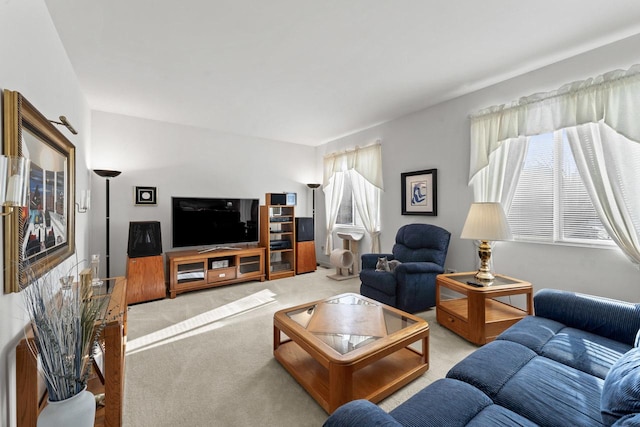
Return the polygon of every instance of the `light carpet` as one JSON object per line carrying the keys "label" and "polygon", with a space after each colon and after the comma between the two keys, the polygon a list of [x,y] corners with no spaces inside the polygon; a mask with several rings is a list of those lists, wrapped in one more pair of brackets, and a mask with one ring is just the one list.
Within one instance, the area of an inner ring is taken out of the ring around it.
{"label": "light carpet", "polygon": [[[279,280],[238,284],[182,294],[174,298],[134,305],[129,308],[123,425],[131,426],[321,426],[328,415],[273,357],[273,314],[281,309],[347,292],[359,293],[359,279],[336,281],[326,277],[334,271],[320,268],[315,272]],[[379,404],[388,412],[430,383],[445,376],[450,367],[477,348],[436,323],[435,309],[416,314],[430,323],[430,370]]]}

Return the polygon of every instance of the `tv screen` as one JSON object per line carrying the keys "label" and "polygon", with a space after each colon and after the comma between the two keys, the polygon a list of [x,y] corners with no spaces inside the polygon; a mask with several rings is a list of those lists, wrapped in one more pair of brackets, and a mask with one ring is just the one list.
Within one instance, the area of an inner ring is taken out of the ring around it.
{"label": "tv screen", "polygon": [[259,199],[231,198],[208,198],[172,197],[172,247],[219,245],[228,245],[238,243],[244,243],[259,242]]}

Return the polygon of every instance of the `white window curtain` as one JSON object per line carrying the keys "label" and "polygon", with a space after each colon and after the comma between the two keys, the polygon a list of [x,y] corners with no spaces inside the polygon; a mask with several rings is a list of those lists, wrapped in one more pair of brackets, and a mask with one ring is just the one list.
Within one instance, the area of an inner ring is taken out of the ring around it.
{"label": "white window curtain", "polygon": [[474,180],[474,200],[478,202],[497,202],[501,203],[505,212],[509,211],[527,150],[529,141],[528,137],[519,137],[506,140],[500,147],[489,155],[490,160],[488,165],[478,172]]}
{"label": "white window curtain", "polygon": [[576,164],[599,218],[612,239],[634,263],[640,263],[640,190],[640,145],[622,136],[600,121],[567,129],[567,135]]}
{"label": "white window curtain", "polygon": [[[505,165],[515,158],[522,159],[527,150],[520,142],[526,137],[566,128],[573,128],[590,123],[605,126],[612,130],[611,135],[618,135],[636,143],[640,142],[640,122],[637,118],[640,113],[640,65],[636,65],[627,70],[616,70],[598,77],[565,85],[556,91],[529,96],[512,103],[488,108],[471,117],[471,149],[469,183],[474,186],[475,201],[501,201],[507,211],[510,205],[509,195],[514,187],[522,161],[509,172]],[[640,264],[640,258],[634,254],[640,252],[637,225],[635,231],[629,229],[628,223],[621,222],[620,215],[606,214],[605,210],[610,208],[602,207],[596,210],[603,215],[600,219],[604,223],[612,222],[609,226],[612,231],[623,229],[629,230],[628,239],[619,238],[622,250],[635,262]],[[595,206],[608,197],[604,192],[604,186],[587,184]],[[602,151],[586,148],[579,151],[589,151],[589,159],[581,162],[593,162],[594,157],[600,164],[605,163]],[[621,194],[620,180],[609,180],[610,193]],[[615,145],[615,138],[608,138],[609,133],[599,132],[602,145]],[[584,146],[585,142],[576,142],[571,146],[574,153]],[[637,214],[640,207],[631,203],[624,206]],[[637,188],[639,182],[637,173],[629,182]],[[582,140],[587,131],[574,135],[574,141]],[[603,171],[592,168],[592,174],[599,174]],[[621,203],[617,203],[619,212],[625,210]],[[634,250],[625,249],[629,244]],[[581,169],[582,178],[587,181]]]}
{"label": "white window curtain", "polygon": [[344,172],[336,172],[329,180],[327,184],[323,188],[325,195],[325,206],[326,228],[325,255],[329,255],[333,246],[333,240],[332,231],[335,225],[339,209],[343,194]]}
{"label": "white window curtain", "polygon": [[325,254],[330,254],[333,244],[332,232],[335,224],[340,203],[342,199],[343,182],[347,173],[351,179],[356,209],[364,223],[365,229],[371,238],[372,246],[372,252],[379,252],[380,216],[379,209],[380,193],[383,189],[381,144],[378,143],[370,146],[344,152],[330,154],[324,158],[323,188],[326,201],[325,205],[326,213],[326,237]]}
{"label": "white window curtain", "polygon": [[371,237],[371,253],[380,253],[380,189],[369,183],[364,177],[354,170],[350,170],[349,175],[352,183],[353,195],[357,211],[364,225],[366,231]]}

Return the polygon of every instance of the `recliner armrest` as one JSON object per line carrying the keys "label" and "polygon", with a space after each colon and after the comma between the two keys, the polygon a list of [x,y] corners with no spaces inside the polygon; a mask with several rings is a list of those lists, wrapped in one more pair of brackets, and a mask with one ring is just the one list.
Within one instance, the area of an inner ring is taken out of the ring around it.
{"label": "recliner armrest", "polygon": [[633,345],[640,326],[640,305],[601,297],[553,289],[543,289],[534,294],[534,305],[535,315],[557,321],[567,326],[587,331],[628,344]]}
{"label": "recliner armrest", "polygon": [[444,273],[444,268],[436,263],[430,262],[409,262],[400,264],[396,268],[396,273],[413,274],[434,273],[439,274]]}

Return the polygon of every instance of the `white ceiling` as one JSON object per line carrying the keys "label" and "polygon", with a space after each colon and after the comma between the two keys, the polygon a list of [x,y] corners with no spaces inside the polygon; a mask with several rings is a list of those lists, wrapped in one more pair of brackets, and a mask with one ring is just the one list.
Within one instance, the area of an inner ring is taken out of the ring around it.
{"label": "white ceiling", "polygon": [[238,134],[311,145],[317,145],[427,107],[640,32],[640,1],[634,0],[308,0],[45,0],[89,103],[90,109],[218,130]]}

